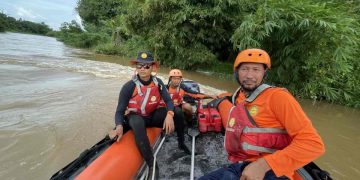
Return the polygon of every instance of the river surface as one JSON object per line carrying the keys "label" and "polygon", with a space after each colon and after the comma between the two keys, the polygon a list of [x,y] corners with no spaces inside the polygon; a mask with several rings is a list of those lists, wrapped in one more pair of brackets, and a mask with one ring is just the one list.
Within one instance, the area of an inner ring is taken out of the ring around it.
{"label": "river surface", "polygon": [[[113,56],[97,55],[85,50],[70,48],[53,38],[40,36],[11,33],[0,33],[0,179],[49,179],[51,175],[73,160],[85,149],[90,147],[104,137],[114,125],[114,115],[120,89],[123,84],[129,80],[134,73],[134,69],[129,66],[127,59]],[[318,130],[326,145],[326,154],[315,161],[320,167],[330,172],[335,179],[360,179],[360,173],[360,122],[360,110],[331,104],[300,100],[301,105]],[[217,168],[226,163],[224,152],[206,151],[206,147],[221,149],[221,136],[213,136],[201,141],[202,136],[198,139],[199,151],[195,177],[199,177],[203,173]],[[183,77],[200,82],[203,93],[216,94],[224,90],[233,91],[237,86],[235,82],[202,72],[185,72]],[[186,164],[190,164],[190,156],[182,155],[180,150],[174,160],[173,154],[159,162],[160,166],[173,172],[172,176],[160,175],[165,179],[180,179],[184,176],[188,177],[189,171],[173,166],[167,166],[163,163],[170,163],[177,160]],[[163,67],[159,72],[158,76],[167,82],[166,73],[169,69]],[[176,146],[175,137],[170,137],[167,143]],[[191,143],[188,139],[185,143],[190,147]],[[215,143],[208,143],[208,139]]]}

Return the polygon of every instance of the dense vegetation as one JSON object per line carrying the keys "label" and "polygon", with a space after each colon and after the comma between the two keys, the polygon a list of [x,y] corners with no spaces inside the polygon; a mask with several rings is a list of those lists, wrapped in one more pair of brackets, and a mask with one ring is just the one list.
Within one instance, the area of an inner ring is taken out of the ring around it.
{"label": "dense vegetation", "polygon": [[52,31],[45,23],[36,23],[20,19],[16,20],[15,18],[8,16],[5,14],[0,12],[0,32],[11,31],[15,32],[19,32],[35,34],[45,35]]}
{"label": "dense vegetation", "polygon": [[92,24],[90,28],[90,25],[86,26],[87,31],[83,31],[78,23],[74,20],[69,23],[66,22],[62,24],[60,28],[60,32],[57,32],[55,35],[58,39],[62,41],[66,44],[71,45],[76,47],[89,48],[95,45],[103,43],[110,41],[110,36],[105,33],[104,33],[102,28],[99,28],[93,25]]}
{"label": "dense vegetation", "polygon": [[268,81],[276,85],[286,87],[297,96],[317,100],[325,100],[360,108],[360,66],[359,37],[360,29],[359,22],[360,2],[351,0],[205,0],[151,0],[147,1],[139,0],[79,0],[76,9],[83,20],[84,30],[76,22],[64,23],[58,36],[64,41],[79,47],[94,47],[98,53],[117,54],[133,57],[139,49],[149,49],[155,52],[156,57],[163,65],[185,69],[200,69],[205,67],[215,69],[220,64],[231,73],[231,64],[238,51],[247,48],[261,48],[267,50],[272,58],[273,66]]}

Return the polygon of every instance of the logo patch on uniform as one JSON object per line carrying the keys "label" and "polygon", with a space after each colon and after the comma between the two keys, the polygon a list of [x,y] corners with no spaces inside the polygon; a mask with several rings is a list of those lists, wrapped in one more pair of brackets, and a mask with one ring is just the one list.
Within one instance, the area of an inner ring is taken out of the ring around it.
{"label": "logo patch on uniform", "polygon": [[257,106],[256,105],[252,105],[254,106],[251,106],[249,112],[252,117],[256,116],[257,115],[259,110]]}
{"label": "logo patch on uniform", "polygon": [[146,53],[142,53],[141,56],[141,58],[146,59],[147,58],[147,54]]}
{"label": "logo patch on uniform", "polygon": [[153,102],[156,100],[156,96],[152,96],[151,99],[152,103]]}
{"label": "logo patch on uniform", "polygon": [[228,122],[229,127],[233,127],[235,123],[235,118],[230,118],[229,123]]}
{"label": "logo patch on uniform", "polygon": [[178,100],[176,99],[174,99],[174,103],[178,103]]}

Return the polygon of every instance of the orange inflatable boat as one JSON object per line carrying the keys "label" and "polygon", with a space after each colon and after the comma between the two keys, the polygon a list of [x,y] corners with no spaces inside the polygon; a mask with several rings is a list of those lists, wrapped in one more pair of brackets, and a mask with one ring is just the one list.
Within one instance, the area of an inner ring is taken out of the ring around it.
{"label": "orange inflatable boat", "polygon": [[[50,179],[67,179],[86,180],[90,179],[109,180],[145,179],[145,174],[146,166],[136,146],[133,131],[126,132],[118,143],[114,143],[114,141],[108,137],[106,137],[89,149],[84,151],[79,157],[56,173]],[[220,129],[212,128],[212,120],[214,119],[209,116],[218,117],[219,112],[222,117],[228,117],[228,111],[213,112],[217,109],[212,109],[206,115],[204,111],[196,111],[197,114],[193,117],[195,128],[198,123],[203,123],[204,128],[199,130],[204,134],[208,131],[220,131]],[[315,163],[311,162],[297,171],[298,173],[299,179],[312,180],[330,180],[332,179],[329,174],[318,167]],[[155,153],[154,158],[160,149],[164,139],[161,132],[163,130],[159,128],[147,128],[147,135],[153,148]],[[189,89],[193,89],[193,91],[200,92],[199,85],[191,81],[184,81],[183,83],[188,86]],[[195,100],[185,96],[184,100],[193,105],[203,106],[203,108],[207,108],[207,105],[202,105]],[[220,124],[213,127],[221,127],[221,124],[226,128],[227,118],[222,118],[215,121]],[[193,146],[195,145],[195,141],[193,141]]]}
{"label": "orange inflatable boat", "polygon": [[[89,149],[84,151],[80,156],[68,165],[53,175],[50,179],[71,179],[82,180],[95,179],[118,180],[139,179],[145,171],[146,166],[136,146],[134,139],[134,135],[132,131],[126,132],[118,143],[116,143],[107,137],[105,138]],[[147,128],[147,135],[153,148],[154,149],[158,148],[160,142],[161,132],[161,128]]]}

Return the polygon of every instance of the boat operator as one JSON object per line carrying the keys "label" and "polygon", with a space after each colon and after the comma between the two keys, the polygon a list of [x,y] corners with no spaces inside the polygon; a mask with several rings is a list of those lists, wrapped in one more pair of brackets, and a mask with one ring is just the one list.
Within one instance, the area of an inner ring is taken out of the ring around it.
{"label": "boat operator", "polygon": [[240,52],[237,56],[233,66],[234,75],[240,86],[232,96],[225,96],[209,102],[213,107],[217,107],[223,120],[223,126],[226,127],[225,132],[224,146],[228,154],[228,158],[232,163],[230,166],[216,170],[200,178],[201,180],[214,179],[238,179],[242,180],[265,179],[299,179],[300,177],[295,171],[319,157],[325,152],[324,143],[309,119],[295,98],[284,88],[270,86],[264,83],[264,79],[271,67],[270,57],[266,51],[259,49],[247,49]]}

